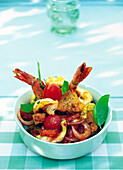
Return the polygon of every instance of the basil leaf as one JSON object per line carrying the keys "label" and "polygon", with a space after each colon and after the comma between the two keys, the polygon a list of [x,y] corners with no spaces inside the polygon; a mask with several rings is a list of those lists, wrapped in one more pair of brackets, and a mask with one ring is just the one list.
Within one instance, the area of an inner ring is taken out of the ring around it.
{"label": "basil leaf", "polygon": [[21,111],[23,111],[27,113],[30,113],[33,109],[33,107],[34,103],[30,104],[21,104]]}
{"label": "basil leaf", "polygon": [[109,96],[111,95],[108,94],[103,96],[97,101],[97,102],[93,109],[93,114],[95,122],[97,123],[100,128],[101,129],[102,129],[101,124],[102,126],[105,121],[106,121],[108,113],[108,106]]}
{"label": "basil leaf", "polygon": [[69,89],[69,85],[68,81],[64,80],[63,87],[62,85],[61,92],[62,90],[62,95],[66,93]]}

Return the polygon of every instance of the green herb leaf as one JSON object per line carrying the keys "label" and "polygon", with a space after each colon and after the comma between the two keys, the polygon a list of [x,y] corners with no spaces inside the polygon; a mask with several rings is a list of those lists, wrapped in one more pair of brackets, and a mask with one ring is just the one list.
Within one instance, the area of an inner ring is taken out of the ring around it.
{"label": "green herb leaf", "polygon": [[69,89],[69,85],[68,81],[64,80],[63,87],[62,85],[61,92],[62,90],[62,95],[66,93]]}
{"label": "green herb leaf", "polygon": [[39,79],[39,83],[41,83],[41,79],[40,68],[39,62],[37,63],[38,65],[38,71]]}
{"label": "green herb leaf", "polygon": [[98,101],[94,107],[93,110],[93,114],[95,122],[97,123],[100,128],[101,129],[102,129],[101,125],[106,121],[108,113],[108,106],[109,96],[111,95],[108,94],[103,96],[98,100]]}
{"label": "green herb leaf", "polygon": [[46,87],[41,84],[41,80],[40,67],[39,62],[37,63],[38,65],[38,69],[39,81],[40,87],[43,89]]}
{"label": "green herb leaf", "polygon": [[21,104],[21,111],[23,111],[27,113],[30,113],[33,109],[33,107],[34,103],[30,104]]}

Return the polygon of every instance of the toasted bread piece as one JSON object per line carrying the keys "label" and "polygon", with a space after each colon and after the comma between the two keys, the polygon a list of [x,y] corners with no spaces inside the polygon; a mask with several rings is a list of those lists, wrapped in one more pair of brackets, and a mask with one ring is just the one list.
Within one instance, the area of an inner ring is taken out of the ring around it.
{"label": "toasted bread piece", "polygon": [[67,112],[71,113],[76,112],[81,112],[83,109],[85,105],[85,104],[82,103],[79,99],[75,91],[71,90],[73,91],[68,90],[62,97],[58,103],[58,105],[57,110],[63,112]]}

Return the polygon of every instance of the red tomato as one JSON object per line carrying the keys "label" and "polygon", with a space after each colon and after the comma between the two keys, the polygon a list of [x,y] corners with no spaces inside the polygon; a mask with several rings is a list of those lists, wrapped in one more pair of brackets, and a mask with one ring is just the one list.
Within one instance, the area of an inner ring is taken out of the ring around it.
{"label": "red tomato", "polygon": [[20,113],[23,119],[28,120],[32,120],[33,118],[32,119],[32,114],[33,112],[28,113],[23,111],[20,109]]}
{"label": "red tomato", "polygon": [[58,128],[57,130],[46,130],[44,129],[40,131],[40,136],[43,136],[54,137],[58,136],[59,132]]}
{"label": "red tomato", "polygon": [[61,127],[60,122],[61,124],[61,117],[57,115],[50,115],[46,117],[44,121],[44,128],[47,129],[60,129]]}
{"label": "red tomato", "polygon": [[44,90],[44,98],[50,98],[54,100],[60,100],[62,96],[62,92],[60,87],[54,84],[49,84],[48,86],[47,84]]}

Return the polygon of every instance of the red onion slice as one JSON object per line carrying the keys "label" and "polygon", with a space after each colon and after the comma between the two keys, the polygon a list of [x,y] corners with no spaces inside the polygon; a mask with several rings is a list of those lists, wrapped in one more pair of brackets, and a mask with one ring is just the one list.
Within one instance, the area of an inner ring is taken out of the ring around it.
{"label": "red onion slice", "polygon": [[27,121],[24,120],[21,116],[20,112],[18,110],[17,116],[19,120],[23,125],[28,126],[32,125],[34,123],[33,120]]}
{"label": "red onion slice", "polygon": [[76,137],[81,140],[83,137],[86,138],[88,138],[91,134],[91,129],[88,123],[84,122],[82,124],[84,127],[84,133],[82,133],[82,134],[77,131],[73,125],[72,127],[73,133],[75,136]]}
{"label": "red onion slice", "polygon": [[67,124],[72,126],[81,124],[85,121],[83,120],[79,121],[73,122],[68,122]]}
{"label": "red onion slice", "polygon": [[68,141],[75,142],[79,141],[79,139],[75,137],[71,138],[66,136],[65,139]]}

